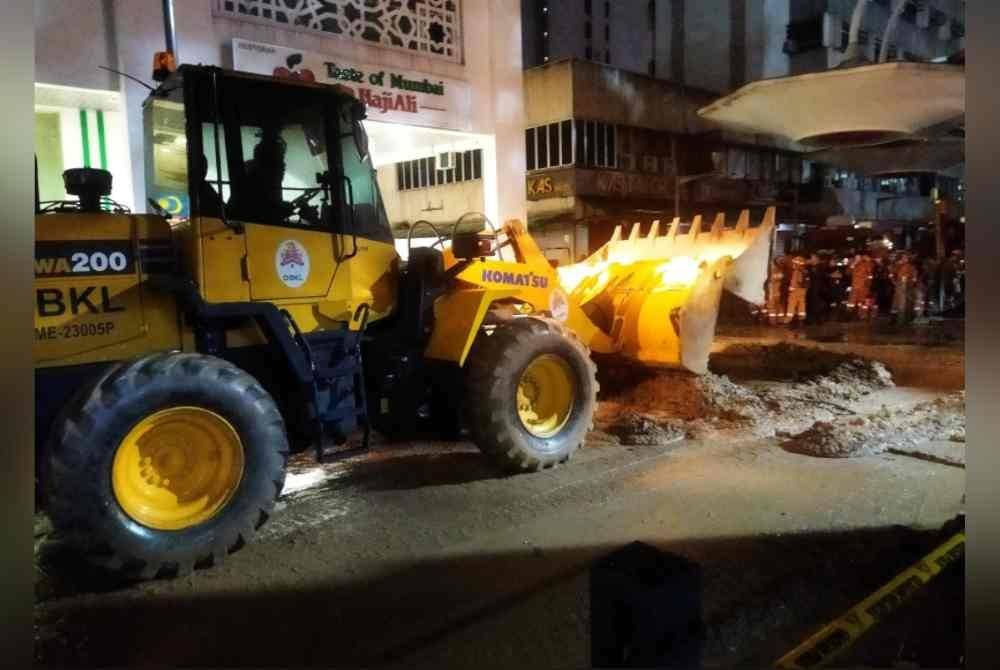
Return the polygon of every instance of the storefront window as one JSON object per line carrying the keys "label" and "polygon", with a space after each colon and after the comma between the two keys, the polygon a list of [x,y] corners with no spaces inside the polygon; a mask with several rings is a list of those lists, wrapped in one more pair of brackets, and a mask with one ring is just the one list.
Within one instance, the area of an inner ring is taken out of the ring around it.
{"label": "storefront window", "polygon": [[433,187],[452,183],[478,180],[482,178],[482,149],[477,149],[456,153],[453,158],[454,166],[447,169],[438,169],[435,157],[430,157],[401,162],[395,165],[397,176],[397,187],[399,191],[412,190]]}
{"label": "storefront window", "polygon": [[37,161],[39,196],[42,201],[62,200],[66,198],[63,182],[61,177],[64,167],[60,127],[60,115],[56,112],[35,112],[35,156]]}
{"label": "storefront window", "polygon": [[753,180],[758,180],[762,179],[762,169],[761,165],[762,161],[762,156],[760,152],[754,151],[747,151],[747,178]]}
{"label": "storefront window", "polygon": [[123,116],[120,104],[120,94],[114,91],[95,90],[35,84],[35,114],[34,135],[40,200],[44,202],[76,199],[65,192],[62,174],[65,169],[87,167],[109,170],[112,174],[112,191],[110,199],[128,208],[132,207],[131,172]]}
{"label": "storefront window", "polygon": [[525,130],[525,136],[526,146],[526,167],[529,171],[539,169],[553,168],[573,164],[572,121],[563,121]]}
{"label": "storefront window", "polygon": [[746,152],[738,148],[728,148],[727,164],[728,176],[734,179],[744,179],[746,176]]}

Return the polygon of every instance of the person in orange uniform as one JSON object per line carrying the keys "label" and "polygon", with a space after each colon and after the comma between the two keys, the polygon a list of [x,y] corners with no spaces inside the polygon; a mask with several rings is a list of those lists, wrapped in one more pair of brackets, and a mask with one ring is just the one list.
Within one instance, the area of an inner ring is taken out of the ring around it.
{"label": "person in orange uniform", "polygon": [[848,310],[856,309],[858,317],[865,320],[869,319],[873,310],[873,301],[871,295],[871,287],[874,274],[874,264],[867,252],[856,256],[851,268],[851,292],[848,302]]}
{"label": "person in orange uniform", "polygon": [[909,254],[903,254],[893,268],[893,282],[894,288],[891,312],[894,320],[898,323],[908,321],[910,316],[910,309],[912,305],[912,296],[917,278],[917,272]]}
{"label": "person in orange uniform", "polygon": [[795,321],[800,324],[805,322],[807,314],[807,307],[806,294],[808,287],[808,270],[806,260],[798,255],[792,258],[789,281],[788,298],[786,313],[786,322]]}
{"label": "person in orange uniform", "polygon": [[784,257],[773,258],[767,284],[767,297],[766,314],[769,324],[774,325],[784,320],[785,314],[784,286],[785,278]]}

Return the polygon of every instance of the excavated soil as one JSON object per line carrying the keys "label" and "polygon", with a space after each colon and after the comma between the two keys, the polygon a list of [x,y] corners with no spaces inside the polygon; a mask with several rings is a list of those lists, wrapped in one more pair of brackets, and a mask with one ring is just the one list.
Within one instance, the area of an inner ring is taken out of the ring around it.
{"label": "excavated soil", "polygon": [[658,421],[648,416],[633,412],[627,412],[608,426],[608,432],[617,437],[620,443],[629,446],[653,446],[667,444],[682,440],[685,436],[685,430],[675,422],[667,421]]}
{"label": "excavated soil", "polygon": [[775,344],[742,343],[730,345],[723,350],[712,354],[710,358],[710,369],[715,373],[724,374],[737,379],[765,380],[798,382],[829,374],[843,363],[860,359],[857,355],[835,352],[815,347],[805,346],[788,342],[779,342]]}
{"label": "excavated soil", "polygon": [[743,436],[761,438],[803,431],[817,421],[829,421],[855,412],[846,404],[858,401],[876,391],[894,387],[892,376],[881,362],[782,343],[774,346],[745,346],[740,353],[743,382],[739,384],[726,375],[713,372],[698,376],[681,371],[652,371],[634,366],[612,365],[600,366],[602,395],[596,421],[602,428],[615,435],[627,434],[634,444],[645,427],[650,431],[649,440],[660,443],[656,432],[667,426],[672,430],[681,430],[690,438],[706,438],[724,435],[731,438]]}
{"label": "excavated soil", "polygon": [[912,452],[913,448],[931,442],[965,443],[965,392],[963,391],[929,402],[922,403],[910,408],[892,410],[884,407],[879,411],[871,414],[827,422],[819,420],[808,429],[791,437],[782,445],[790,451],[815,456],[836,458],[879,454],[888,451]]}

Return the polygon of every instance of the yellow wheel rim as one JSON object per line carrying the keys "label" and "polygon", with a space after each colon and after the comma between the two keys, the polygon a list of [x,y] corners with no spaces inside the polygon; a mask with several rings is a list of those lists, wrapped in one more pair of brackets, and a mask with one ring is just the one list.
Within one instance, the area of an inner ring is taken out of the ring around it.
{"label": "yellow wheel rim", "polygon": [[229,502],[242,479],[244,467],[243,445],[235,429],[226,419],[212,411],[197,407],[183,406],[161,410],[144,418],[130,430],[117,448],[112,467],[112,482],[115,497],[125,513],[137,522],[151,528],[162,530],[181,530],[207,521]]}
{"label": "yellow wheel rim", "polygon": [[548,438],[558,433],[568,421],[575,401],[575,390],[572,373],[569,364],[562,358],[553,354],[545,354],[533,360],[525,369],[518,383],[517,392],[517,410],[522,423],[528,432],[537,437]]}

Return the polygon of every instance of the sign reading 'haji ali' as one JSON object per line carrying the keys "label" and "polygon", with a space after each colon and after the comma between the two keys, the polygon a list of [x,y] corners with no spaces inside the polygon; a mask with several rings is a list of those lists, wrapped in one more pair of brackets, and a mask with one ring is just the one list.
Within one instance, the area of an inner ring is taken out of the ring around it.
{"label": "sign reading 'haji ali'", "polygon": [[354,63],[341,58],[239,39],[233,39],[233,65],[236,70],[273,76],[294,78],[341,85],[367,105],[369,118],[373,120],[404,123],[414,125],[461,130],[466,129],[470,112],[470,90],[464,82],[412,72]]}

